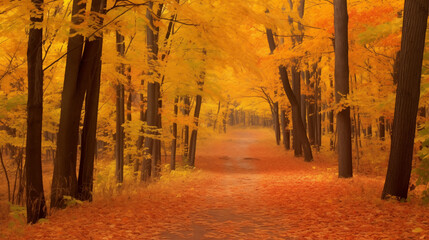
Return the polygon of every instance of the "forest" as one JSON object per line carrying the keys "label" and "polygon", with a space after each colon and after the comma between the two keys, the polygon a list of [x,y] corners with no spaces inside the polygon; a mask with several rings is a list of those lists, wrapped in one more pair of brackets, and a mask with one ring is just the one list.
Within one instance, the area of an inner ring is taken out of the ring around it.
{"label": "forest", "polygon": [[428,22],[429,0],[210,0],[0,0],[0,239],[328,239],[429,239],[429,39]]}

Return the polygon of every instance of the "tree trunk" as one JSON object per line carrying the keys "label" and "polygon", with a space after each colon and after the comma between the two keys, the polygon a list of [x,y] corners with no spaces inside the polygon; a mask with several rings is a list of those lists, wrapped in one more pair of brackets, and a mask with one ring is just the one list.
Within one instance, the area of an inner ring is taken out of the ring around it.
{"label": "tree trunk", "polygon": [[[51,208],[60,208],[65,207],[63,200],[63,196],[75,196],[77,187],[76,167],[77,155],[77,149],[79,134],[79,126],[85,90],[85,82],[80,82],[78,79],[84,39],[82,35],[77,34],[69,38],[68,42],[65,74],[61,105],[61,111],[58,135],[57,136],[57,145],[51,190]],[[85,10],[87,4],[83,4],[78,0],[73,0],[72,22],[77,25],[81,23],[83,19],[80,14]],[[71,35],[76,33],[76,29],[70,28]]]}
{"label": "tree trunk", "polygon": [[[335,39],[335,97],[337,104],[349,94],[349,76],[348,53],[348,23],[347,0],[334,0],[334,17]],[[346,107],[337,113],[338,153],[339,178],[348,178],[353,176],[352,159],[351,134],[350,107]]]}
{"label": "tree trunk", "polygon": [[[302,156],[302,148],[300,140],[300,137],[298,137],[298,129],[297,131],[298,125],[302,123],[305,132],[305,129],[304,122],[301,120],[301,123],[295,122],[298,120],[296,119],[301,119],[301,96],[300,72],[297,71],[296,67],[292,67],[292,83],[293,91],[294,95],[297,100],[297,106],[294,107],[299,109],[299,111],[292,111],[293,125],[293,145],[295,158],[296,157]],[[295,115],[299,112],[300,112],[299,116]]]}
{"label": "tree trunk", "polygon": [[385,139],[385,119],[382,115],[379,119],[379,134],[380,140],[384,141]]}
{"label": "tree trunk", "polygon": [[[177,120],[176,118],[173,123],[172,132],[173,136],[171,154],[170,170],[175,170],[176,168],[176,152],[177,134]],[[178,106],[179,98],[177,95],[174,102],[174,115],[177,119],[178,112]]]}
{"label": "tree trunk", "polygon": [[[81,154],[79,169],[79,174],[77,192],[77,199],[84,201],[92,201],[93,183],[94,160],[96,149],[96,136],[98,109],[100,87],[102,47],[103,41],[103,35],[97,36],[92,41],[86,40],[85,47],[81,62],[81,67],[79,70],[78,81],[87,83],[85,105],[85,112],[83,129],[82,133]],[[100,18],[93,28],[96,29],[103,25],[103,18],[99,17],[99,14],[104,14],[106,4],[106,0],[93,0],[91,6],[91,14]]]}
{"label": "tree trunk", "polygon": [[290,133],[289,129],[287,129],[288,122],[289,122],[286,116],[286,114],[285,110],[281,110],[281,114],[280,116],[281,122],[281,126],[283,137],[283,144],[286,150],[289,150],[290,148]]}
{"label": "tree trunk", "polygon": [[26,173],[26,193],[27,223],[35,223],[41,218],[46,217],[46,206],[44,194],[42,175],[41,151],[42,143],[42,126],[43,104],[43,72],[42,49],[43,36],[42,35],[42,28],[36,28],[35,25],[40,24],[43,20],[43,0],[31,0],[34,5],[35,9],[30,12],[30,29],[29,33],[27,55],[28,77],[27,126],[26,155],[25,169]]}
{"label": "tree trunk", "polygon": [[382,198],[386,198],[390,195],[405,200],[407,196],[412,164],[414,141],[416,126],[416,122],[420,93],[420,87],[422,68],[422,63],[425,44],[425,37],[427,25],[429,5],[429,1],[425,0],[405,0],[401,47],[398,70],[398,82],[394,116],[390,155],[385,184],[382,194]]}
{"label": "tree trunk", "polygon": [[[285,66],[279,66],[279,71],[284,90],[292,107],[292,112],[293,120],[296,124],[295,128],[296,128],[297,137],[301,142],[303,146],[304,152],[304,159],[309,162],[314,160],[313,159],[311,147],[306,134],[304,125],[302,121],[301,116],[298,99],[295,95],[289,83],[287,72]],[[267,38],[269,43],[273,43],[274,41],[273,33],[271,29],[267,29]],[[270,49],[272,53],[275,49],[275,45],[270,44]]]}
{"label": "tree trunk", "polygon": [[[124,154],[124,130],[123,125],[125,121],[124,96],[124,85],[118,80],[116,88],[116,147],[115,151],[116,159],[116,176],[118,184],[123,182],[123,176]],[[125,51],[124,36],[117,31],[116,32],[116,37],[117,51],[119,56],[124,57]],[[118,67],[118,72],[123,75],[125,74],[124,65],[120,64]]]}
{"label": "tree trunk", "polygon": [[[157,131],[154,131],[154,129],[158,128],[158,100],[160,96],[160,84],[157,82],[148,82],[147,87],[147,124],[149,128],[146,132],[149,135],[157,135]],[[153,12],[153,2],[149,1],[146,13],[146,17],[148,20],[148,24],[146,28],[147,34],[147,46],[150,51],[148,62],[149,62],[149,65],[155,66],[158,59],[158,27],[155,27],[154,23]],[[160,161],[157,159],[157,155],[154,150],[155,137],[148,137],[145,142],[145,148],[147,149],[147,153],[144,157],[144,161],[142,165],[142,172],[141,177],[142,181],[148,181],[151,176],[151,172],[155,170],[151,167],[155,165]],[[150,73],[151,76],[159,74],[152,70]],[[158,11],[159,15],[162,12]]]}
{"label": "tree trunk", "polygon": [[279,103],[277,102],[276,101],[273,105],[273,115],[274,127],[276,139],[276,144],[279,145],[280,145],[281,139],[280,125],[279,120]]}
{"label": "tree trunk", "polygon": [[[187,123],[184,127],[184,138],[183,136],[184,146],[183,159],[184,163],[188,164],[189,162],[188,156],[189,150],[189,126]],[[185,107],[184,108],[183,113],[185,116],[189,116],[190,112],[190,101],[189,96],[185,96],[184,99],[184,103]]]}
{"label": "tree trunk", "polygon": [[196,99],[196,103],[194,115],[194,119],[195,129],[193,129],[191,135],[189,153],[190,157],[189,161],[189,165],[193,167],[195,166],[196,146],[197,140],[198,126],[199,118],[201,107],[202,101],[202,97],[201,95],[197,95]]}

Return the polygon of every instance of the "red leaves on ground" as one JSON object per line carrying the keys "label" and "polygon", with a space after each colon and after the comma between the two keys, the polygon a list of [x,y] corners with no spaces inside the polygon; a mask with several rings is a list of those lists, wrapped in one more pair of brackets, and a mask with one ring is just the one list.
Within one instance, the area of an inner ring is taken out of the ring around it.
{"label": "red leaves on ground", "polygon": [[14,239],[265,239],[422,239],[429,238],[429,208],[418,205],[417,201],[405,203],[379,200],[383,179],[358,176],[352,179],[337,179],[335,167],[317,157],[314,163],[306,163],[301,159],[294,158],[291,152],[286,152],[280,147],[275,145],[270,132],[266,130],[235,130],[221,139],[211,140],[206,139],[200,147],[196,166],[203,171],[194,173],[188,178],[174,178],[156,183],[134,195],[102,200],[57,212],[50,217],[48,222],[27,227],[22,235],[15,235]]}

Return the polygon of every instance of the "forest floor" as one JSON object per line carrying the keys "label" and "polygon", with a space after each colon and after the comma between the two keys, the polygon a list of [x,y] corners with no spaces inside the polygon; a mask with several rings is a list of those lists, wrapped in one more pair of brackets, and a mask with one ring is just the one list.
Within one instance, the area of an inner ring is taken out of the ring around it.
{"label": "forest floor", "polygon": [[275,145],[271,129],[236,129],[223,136],[212,140],[204,139],[198,148],[197,171],[178,171],[134,193],[124,193],[118,196],[96,200],[92,203],[84,203],[51,214],[48,219],[31,226],[25,226],[3,233],[3,237],[10,239],[187,239],[429,239],[429,207],[421,206],[417,198],[405,203],[379,200],[384,178],[376,177],[356,176],[352,179],[338,179],[334,160],[317,157],[313,163],[305,163],[302,158],[294,158],[291,151],[286,152],[282,147]]}

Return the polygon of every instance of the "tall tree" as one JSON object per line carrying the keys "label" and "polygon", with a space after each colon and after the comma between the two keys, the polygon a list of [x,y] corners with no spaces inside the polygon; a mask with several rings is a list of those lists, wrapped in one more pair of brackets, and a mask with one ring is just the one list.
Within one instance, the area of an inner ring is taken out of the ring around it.
{"label": "tall tree", "polygon": [[[195,128],[192,130],[191,135],[189,153],[189,165],[191,166],[195,166],[196,147],[197,139],[198,127],[199,123],[199,119],[202,102],[202,98],[201,94],[196,95],[196,100],[194,114],[194,120]],[[202,89],[204,82],[204,73],[201,73],[202,76],[199,82],[198,81],[199,90],[203,90]]]}
{"label": "tall tree", "polygon": [[398,66],[397,81],[397,87],[395,107],[391,147],[387,174],[382,194],[382,198],[386,198],[390,195],[402,199],[406,199],[407,197],[412,164],[414,140],[416,127],[416,123],[420,94],[420,87],[423,55],[424,51],[428,17],[429,1],[425,0],[405,0],[401,47]]}
{"label": "tall tree", "polygon": [[[101,72],[101,62],[103,38],[103,33],[95,35],[94,39],[86,39],[84,52],[81,61],[78,78],[82,82],[86,82],[85,114],[82,134],[81,153],[79,168],[79,173],[77,193],[77,198],[81,200],[92,200],[93,180],[94,160],[96,148],[96,136],[98,109]],[[91,4],[91,14],[96,21],[93,26],[94,32],[102,27],[105,13],[106,0],[93,0]]]}
{"label": "tall tree", "polygon": [[[148,127],[147,134],[152,135],[156,135],[155,129],[158,128],[158,111],[159,104],[158,100],[160,96],[160,83],[155,81],[149,81],[147,84],[147,114],[146,118]],[[146,38],[149,55],[148,61],[150,66],[154,67],[158,58],[158,34],[159,28],[154,26],[154,7],[153,9],[154,2],[150,1],[147,8],[146,17],[148,20],[148,24],[146,28],[147,38]],[[157,167],[160,160],[156,158],[157,154],[154,151],[155,141],[159,141],[152,137],[145,138],[145,147],[147,150],[147,156],[144,157],[144,161],[142,165],[142,170],[141,179],[144,181],[148,181],[153,172],[157,171],[156,167]],[[160,5],[155,16],[159,19],[161,14],[162,5]],[[152,70],[149,74],[156,79],[157,72]]]}
{"label": "tall tree", "polygon": [[[175,170],[176,168],[176,152],[177,134],[177,124],[176,120],[173,122],[172,131],[173,136],[171,150],[171,155],[170,168],[171,170]],[[178,107],[179,97],[177,96],[175,97],[174,106],[174,116],[177,117],[178,113]]]}
{"label": "tall tree", "polygon": [[63,196],[67,195],[70,196],[75,195],[77,187],[76,167],[77,155],[77,149],[79,134],[79,125],[82,106],[84,98],[85,88],[84,83],[78,81],[79,70],[83,47],[84,39],[82,35],[76,33],[77,31],[75,25],[80,25],[83,21],[81,15],[87,5],[78,0],[73,0],[72,17],[72,26],[70,30],[70,36],[68,42],[65,75],[62,95],[60,120],[57,141],[57,147],[51,190],[51,207],[63,207]]}
{"label": "tall tree", "polygon": [[[296,125],[297,137],[302,144],[304,151],[304,159],[309,162],[313,160],[312,152],[311,148],[305,129],[303,122],[301,118],[301,114],[299,106],[299,101],[295,95],[290,85],[288,77],[286,68],[283,66],[279,66],[280,79],[281,79],[286,96],[287,96],[292,108],[292,113],[293,121],[295,121]],[[273,53],[276,47],[272,30],[267,28],[266,30],[267,38],[269,45],[271,53]]]}
{"label": "tall tree", "polygon": [[46,217],[46,208],[43,185],[42,174],[41,152],[42,134],[43,97],[43,72],[42,49],[43,38],[41,24],[43,20],[43,0],[32,0],[33,8],[30,13],[30,29],[29,33],[27,55],[28,77],[27,126],[26,155],[25,172],[26,170],[26,193],[27,223],[35,223],[41,218]]}
{"label": "tall tree", "polygon": [[[348,52],[348,23],[347,0],[334,0],[334,18],[335,40],[335,97],[337,104],[349,94],[349,75]],[[350,107],[346,107],[337,113],[338,155],[338,161],[339,177],[344,178],[348,178],[353,176],[352,159],[351,132]]]}
{"label": "tall tree", "polygon": [[[123,176],[124,154],[124,129],[123,125],[125,121],[125,105],[124,86],[119,80],[116,87],[116,140],[115,150],[116,160],[116,175],[118,184],[123,182]],[[125,49],[124,36],[117,31],[116,34],[116,39],[117,51],[119,56],[123,57],[125,53]],[[125,68],[124,64],[120,64],[117,69],[120,74],[123,75],[125,74]]]}

